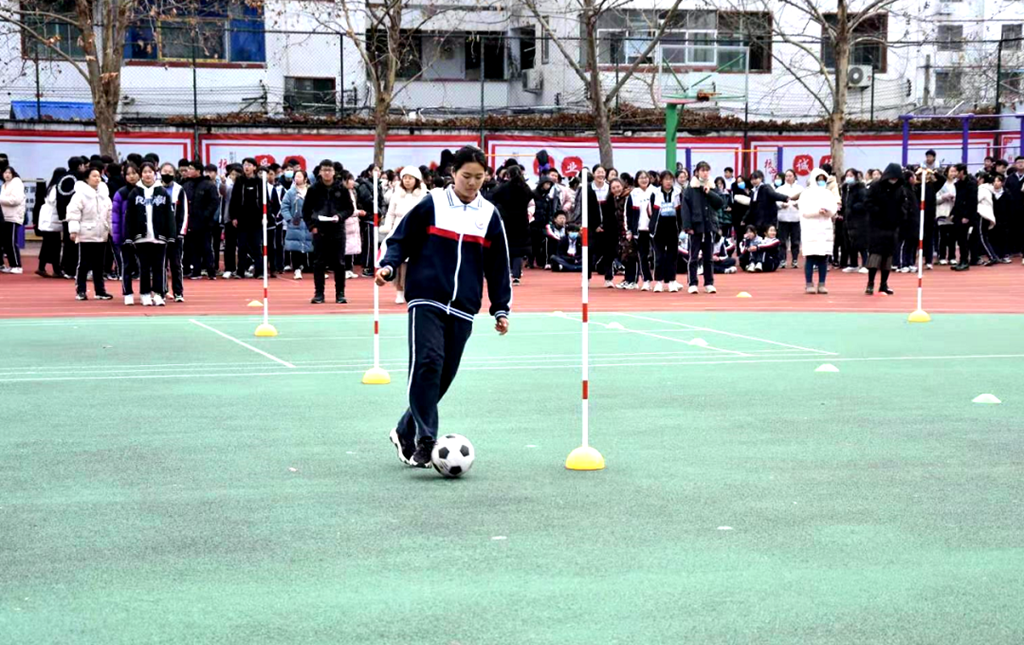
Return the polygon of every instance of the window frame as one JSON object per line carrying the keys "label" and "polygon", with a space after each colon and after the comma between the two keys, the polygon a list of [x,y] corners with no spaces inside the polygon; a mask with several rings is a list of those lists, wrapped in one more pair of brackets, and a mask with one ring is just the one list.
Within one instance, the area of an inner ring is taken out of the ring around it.
{"label": "window frame", "polygon": [[[850,53],[849,65],[867,65],[872,67],[873,73],[882,74],[887,73],[888,51],[887,41],[889,22],[889,12],[881,11],[868,16],[860,26],[869,25],[876,20],[883,20],[880,28],[872,32],[860,33],[855,32],[853,36],[854,40],[866,37],[873,37],[880,42],[868,44],[862,43],[852,45]],[[821,25],[821,43],[819,49],[819,54],[822,62],[826,69],[835,70],[835,61],[834,48],[825,25]],[[859,62],[856,56],[858,47],[862,51],[868,47],[877,48],[879,54],[877,65],[874,61],[874,57],[871,57],[872,63]],[[826,20],[837,15],[833,13],[827,12],[822,14]],[[883,32],[879,37],[879,32]],[[831,52],[830,56],[827,52]]]}
{"label": "window frame", "polygon": [[[936,50],[942,52],[959,52],[964,50],[964,25],[956,23],[945,23],[937,25],[936,33]],[[959,37],[948,39],[943,39],[942,34],[944,30],[950,30],[953,29],[959,29]]]}
{"label": "window frame", "polygon": [[[935,98],[944,100],[949,99],[956,99],[961,97],[963,89],[963,76],[961,70],[951,69],[936,70],[935,75]],[[939,81],[940,76],[946,78],[943,88],[947,90],[940,94],[939,89],[940,85]],[[950,93],[948,89],[954,89],[950,84],[951,79],[956,79],[955,89],[955,93]]]}
{"label": "window frame", "polygon": [[[24,24],[43,36],[47,36],[47,28],[52,27],[58,29],[65,28],[68,32],[67,38],[60,34],[60,40],[56,49],[73,61],[82,61],[86,60],[86,55],[79,42],[82,37],[82,32],[78,25],[73,22],[73,14],[67,13],[68,20],[55,20],[29,13],[21,13],[21,19]],[[54,46],[45,44],[23,30],[19,30],[21,37],[21,47],[22,59],[33,60],[59,61],[66,59],[54,51]],[[66,51],[61,45],[66,42],[71,45],[71,51]]]}

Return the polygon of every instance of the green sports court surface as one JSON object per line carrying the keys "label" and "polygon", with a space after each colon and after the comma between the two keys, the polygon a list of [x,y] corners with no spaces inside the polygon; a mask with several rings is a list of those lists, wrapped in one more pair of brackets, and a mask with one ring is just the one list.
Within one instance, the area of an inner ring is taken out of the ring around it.
{"label": "green sports court surface", "polygon": [[[509,336],[499,338],[481,316],[452,391],[440,406],[442,431],[466,434],[477,446],[477,463],[464,479],[452,481],[401,466],[386,438],[406,398],[405,316],[382,320],[382,361],[394,380],[389,386],[361,386],[360,375],[371,364],[370,319],[362,315],[277,317],[278,338],[253,339],[254,316],[0,320],[0,644],[281,643],[453,645],[654,643],[737,644],[1007,644],[1024,642],[1024,315],[943,315],[926,325],[909,326],[901,314],[666,313],[593,315],[591,345],[591,439],[609,463],[604,472],[567,472],[562,460],[580,442],[580,344],[578,315],[515,315]],[[984,392],[1003,400],[999,405],[971,403]],[[839,373],[815,372],[827,362]]]}

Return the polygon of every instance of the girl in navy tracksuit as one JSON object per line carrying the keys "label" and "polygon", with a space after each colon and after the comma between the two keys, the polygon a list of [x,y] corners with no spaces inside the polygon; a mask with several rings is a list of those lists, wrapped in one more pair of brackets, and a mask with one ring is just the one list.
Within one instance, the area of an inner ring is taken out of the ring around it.
{"label": "girl in navy tracksuit", "polygon": [[409,406],[390,436],[403,463],[417,467],[429,467],[438,429],[437,405],[448,389],[457,371],[465,345],[472,331],[473,319],[481,305],[483,284],[486,279],[491,314],[496,320],[495,329],[502,335],[507,332],[511,298],[510,267],[505,230],[498,210],[479,194],[486,168],[486,156],[478,149],[467,146],[455,153],[452,169],[455,182],[446,188],[436,188],[408,213],[386,241],[386,249],[376,279],[380,285],[394,277],[397,267],[407,260],[405,296],[408,302],[410,367],[408,388]]}

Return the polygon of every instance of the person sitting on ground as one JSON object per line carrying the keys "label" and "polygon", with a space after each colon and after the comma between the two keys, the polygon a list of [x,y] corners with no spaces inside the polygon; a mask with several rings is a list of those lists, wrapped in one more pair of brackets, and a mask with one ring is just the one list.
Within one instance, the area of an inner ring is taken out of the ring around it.
{"label": "person sitting on ground", "polygon": [[729,274],[737,272],[736,264],[737,264],[736,258],[732,257],[732,253],[735,249],[736,245],[731,238],[720,233],[716,233],[715,238],[712,257],[714,272],[717,274]]}
{"label": "person sitting on ground", "polygon": [[565,227],[566,234],[558,241],[558,249],[556,253],[551,259],[552,271],[557,272],[582,272],[582,247],[579,238],[579,225],[570,224]]}
{"label": "person sitting on ground", "polygon": [[566,234],[566,214],[560,211],[555,214],[553,221],[546,224],[544,230],[545,247],[544,264],[552,269],[550,258],[558,251],[560,241]]}
{"label": "person sitting on ground", "polygon": [[739,244],[740,257],[739,261],[740,267],[749,272],[774,272],[778,267],[778,258],[777,251],[780,245],[775,227],[771,225],[767,233],[767,237],[763,238],[757,235],[756,228],[752,225],[748,225],[743,238]]}

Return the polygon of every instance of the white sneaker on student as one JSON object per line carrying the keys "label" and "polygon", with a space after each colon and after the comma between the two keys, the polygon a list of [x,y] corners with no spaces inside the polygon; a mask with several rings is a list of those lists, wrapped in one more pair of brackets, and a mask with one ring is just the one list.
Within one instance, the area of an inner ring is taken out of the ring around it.
{"label": "white sneaker on student", "polygon": [[346,271],[345,275],[346,279],[354,279],[357,277],[355,273],[351,271]]}
{"label": "white sneaker on student", "polygon": [[152,296],[149,294],[141,294],[140,298],[142,306],[153,306],[153,301]]}
{"label": "white sneaker on student", "polygon": [[699,289],[697,285],[690,285],[686,291],[690,294],[697,294],[699,293]]}
{"label": "white sneaker on student", "polygon": [[224,271],[221,276],[224,279],[230,279],[233,277],[231,271]]}
{"label": "white sneaker on student", "polygon": [[737,273],[737,268],[734,266],[726,268],[723,272],[723,273],[728,274],[733,274]]}
{"label": "white sneaker on student", "polygon": [[860,274],[865,274],[869,273],[869,271],[867,267],[860,267],[857,272]]}
{"label": "white sneaker on student", "polygon": [[749,263],[745,269],[748,272],[754,272],[755,270],[755,264],[753,263]]}
{"label": "white sneaker on student", "polygon": [[939,265],[944,266],[948,264],[948,261],[945,259],[940,259],[938,262]]}
{"label": "white sneaker on student", "polygon": [[132,306],[135,304],[134,299],[134,294],[124,295],[124,304],[127,306]]}
{"label": "white sneaker on student", "polygon": [[283,267],[283,271],[286,272],[291,271],[292,269],[291,265],[286,265]]}
{"label": "white sneaker on student", "polygon": [[669,292],[674,293],[679,292],[682,288],[682,284],[677,281],[671,281],[668,288]]}
{"label": "white sneaker on student", "polygon": [[155,306],[165,306],[165,302],[164,298],[160,295],[153,294],[153,302]]}
{"label": "white sneaker on student", "polygon": [[637,290],[638,288],[637,284],[634,282],[630,283],[627,283],[623,288],[626,290]]}
{"label": "white sneaker on student", "polygon": [[23,272],[23,268],[21,267],[10,268],[10,273],[13,274],[22,274]]}
{"label": "white sneaker on student", "polygon": [[616,286],[612,280],[605,280],[604,285],[607,288],[615,288]]}
{"label": "white sneaker on student", "polygon": [[849,267],[844,267],[842,270],[843,273],[853,273],[857,272],[857,267],[847,266]]}
{"label": "white sneaker on student", "polygon": [[763,264],[759,262],[754,265],[754,271],[757,272],[762,272],[763,270]]}
{"label": "white sneaker on student", "polygon": [[641,287],[640,288],[641,291],[651,291],[652,287],[651,286],[650,281],[645,281]]}
{"label": "white sneaker on student", "polygon": [[396,295],[395,302],[395,304],[405,304],[406,301],[404,297],[404,292],[402,291],[398,291]]}
{"label": "white sneaker on student", "polygon": [[933,270],[933,264],[929,263],[925,265],[925,269],[928,270]]}
{"label": "white sneaker on student", "polygon": [[713,285],[705,285],[705,292],[709,294],[713,294],[717,293],[717,288]]}
{"label": "white sneaker on student", "polygon": [[653,292],[658,293],[660,293],[664,291],[664,287],[662,282],[658,282],[654,284]]}
{"label": "white sneaker on student", "polygon": [[297,268],[294,272],[294,279],[297,280],[301,280],[303,279],[302,270]]}

